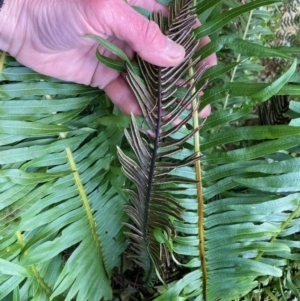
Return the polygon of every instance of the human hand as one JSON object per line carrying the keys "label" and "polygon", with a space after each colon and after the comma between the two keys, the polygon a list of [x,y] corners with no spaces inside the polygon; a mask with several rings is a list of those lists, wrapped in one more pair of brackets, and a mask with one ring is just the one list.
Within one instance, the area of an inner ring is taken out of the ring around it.
{"label": "human hand", "polygon": [[[185,54],[183,47],[169,40],[161,32],[155,23],[148,20],[133,9],[131,5],[139,6],[151,11],[161,10],[165,12],[166,8],[153,0],[130,0],[126,2],[122,0],[76,0],[72,1],[64,0],[12,0],[5,3],[0,13],[0,43],[2,50],[7,51],[21,63],[40,73],[64,80],[97,87],[104,90],[113,102],[125,113],[139,113],[139,108],[137,102],[131,90],[119,72],[108,68],[97,61],[95,54],[97,47],[102,54],[111,58],[117,57],[91,39],[83,38],[85,34],[92,34],[100,36],[108,40],[120,48],[132,59],[135,52],[142,58],[151,63],[161,66],[175,66],[183,60]],[[210,66],[216,64],[216,56],[212,55],[206,59],[206,64]],[[211,113],[209,105],[201,111],[200,116],[205,117]],[[210,39],[206,38],[200,42],[200,46],[208,43]]]}

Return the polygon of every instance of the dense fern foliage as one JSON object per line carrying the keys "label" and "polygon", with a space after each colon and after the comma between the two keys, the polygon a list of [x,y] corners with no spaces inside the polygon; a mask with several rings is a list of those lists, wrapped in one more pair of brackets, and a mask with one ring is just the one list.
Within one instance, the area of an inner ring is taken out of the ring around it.
{"label": "dense fern foliage", "polygon": [[[195,13],[202,23],[189,38],[196,41],[209,34],[211,42],[196,52],[187,50],[190,55],[181,67],[179,78],[185,77],[186,85],[176,86],[172,80],[169,91],[162,74],[175,71],[151,66],[141,61],[129,63],[123,52],[99,37],[93,37],[124,60],[113,61],[97,53],[98,60],[110,66],[128,73],[130,82],[144,111],[144,117],[122,116],[101,91],[39,75],[18,63],[6,53],[1,54],[0,120],[0,301],[51,300],[204,300],[300,300],[300,274],[298,270],[300,255],[300,188],[299,184],[300,122],[300,75],[297,69],[297,47],[281,46],[277,48],[272,44],[283,3],[269,0],[244,1],[212,0],[208,1],[176,1],[180,26],[172,33],[174,40],[182,34],[183,19],[190,20]],[[279,99],[289,98],[288,109],[284,105],[286,124],[259,124],[257,106],[275,96]],[[287,61],[285,68],[273,72],[271,83],[264,62],[271,57]],[[217,67],[197,69],[195,64],[216,51],[219,60]],[[197,111],[208,104],[212,105],[212,113],[205,121],[198,118]],[[154,182],[147,182],[154,150],[156,154],[152,172],[155,176]],[[160,126],[173,119],[169,116],[182,120],[178,127],[170,123],[164,128]],[[198,91],[208,81],[203,95],[198,99]],[[162,87],[160,96],[166,93],[168,97],[157,97],[157,87]],[[164,23],[161,15],[155,15],[162,28]],[[121,163],[126,174],[136,185],[127,180],[121,169]],[[171,146],[174,141],[180,141],[180,148]],[[150,271],[156,267],[158,278]],[[192,101],[192,110],[185,108]],[[161,118],[160,113],[167,114],[168,118]],[[149,273],[151,281],[145,286]],[[149,17],[149,12],[138,9]]]}
{"label": "dense fern foliage", "polygon": [[[101,127],[97,120],[108,113],[102,92],[73,84],[64,83],[38,75],[24,67],[20,66],[7,55],[1,75],[1,189],[1,299],[12,291],[11,300],[49,300],[49,298],[70,300],[76,296],[78,300],[87,300],[112,299],[110,280],[113,268],[119,263],[120,255],[126,247],[125,238],[122,232],[122,222],[125,221],[123,209],[125,200],[119,188],[118,178],[123,177],[115,170],[111,148],[120,143],[123,134],[116,128]],[[79,274],[85,273],[85,280]],[[103,215],[108,219],[103,222]]]}

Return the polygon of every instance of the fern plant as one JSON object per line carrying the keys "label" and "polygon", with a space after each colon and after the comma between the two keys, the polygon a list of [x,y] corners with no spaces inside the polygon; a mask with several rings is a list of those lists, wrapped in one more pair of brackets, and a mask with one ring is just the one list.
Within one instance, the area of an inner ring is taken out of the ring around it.
{"label": "fern plant", "polygon": [[139,102],[148,129],[143,130],[146,136],[143,140],[133,115],[131,123],[131,135],[126,130],[125,134],[138,159],[138,164],[127,156],[118,148],[119,156],[125,174],[136,184],[138,193],[130,191],[133,206],[128,206],[126,210],[128,214],[134,222],[134,226],[127,224],[133,231],[127,235],[134,241],[132,245],[136,253],[135,259],[150,276],[152,269],[152,261],[159,272],[163,263],[163,257],[168,258],[168,251],[162,256],[161,246],[154,236],[155,230],[160,230],[167,234],[169,240],[175,233],[175,229],[170,220],[171,217],[181,219],[180,211],[181,207],[172,193],[174,183],[179,182],[193,183],[194,180],[171,175],[173,170],[188,165],[199,159],[198,154],[194,153],[185,158],[175,159],[171,155],[181,152],[184,144],[199,128],[178,139],[172,138],[172,134],[178,132],[192,117],[194,111],[176,125],[171,125],[192,102],[201,89],[194,91],[196,83],[206,69],[204,65],[183,83],[192,82],[190,87],[181,99],[173,96],[177,89],[178,81],[183,78],[190,68],[199,63],[199,59],[191,61],[198,44],[191,32],[196,20],[196,16],[191,6],[192,1],[181,1],[171,5],[169,11],[168,25],[164,26],[162,14],[154,14],[152,18],[157,21],[162,31],[170,38],[184,46],[186,53],[185,60],[178,66],[171,68],[160,68],[152,65],[138,58],[141,74],[147,86],[128,68],[128,80]]}
{"label": "fern plant", "polygon": [[[1,250],[1,287],[0,292],[1,300],[11,292],[7,300],[51,300],[71,300],[76,295],[78,299],[87,300],[112,299],[110,280],[113,268],[118,264],[120,255],[126,246],[122,228],[124,199],[118,185],[119,172],[114,170],[110,148],[121,142],[122,134],[117,128],[108,128],[95,125],[95,121],[107,114],[106,104],[103,100],[103,95],[97,90],[82,86],[60,82],[56,80],[41,76],[18,64],[7,55],[2,71],[1,100],[2,107],[1,116]],[[81,272],[85,274],[85,280],[80,276]],[[107,218],[104,224],[103,215]]]}
{"label": "fern plant", "polygon": [[[267,300],[286,295],[285,286],[295,298],[299,297],[299,279],[289,272],[290,264],[299,260],[300,205],[299,200],[299,102],[292,98],[288,113],[291,120],[290,125],[247,125],[249,120],[254,120],[253,107],[275,95],[300,95],[299,74],[296,70],[295,48],[283,47],[277,49],[264,46],[256,40],[250,41],[231,30],[232,23],[244,13],[241,23],[241,33],[251,27],[250,12],[260,16],[259,8],[273,5],[274,1],[266,0],[247,1],[245,5],[234,1],[211,0],[193,2],[176,0],[167,24],[158,13],[154,18],[165,32],[185,45],[188,55],[184,63],[176,68],[157,68],[138,59],[139,64],[129,61],[121,51],[101,38],[96,39],[126,61],[113,61],[96,52],[99,60],[111,67],[128,72],[129,80],[143,110],[144,118],[122,116],[107,100],[104,94],[95,89],[60,81],[37,74],[19,64],[6,53],[1,55],[0,122],[0,194],[0,300],[112,300],[116,298],[126,298],[126,287],[132,286],[136,281],[123,282],[124,287],[116,285],[121,279],[142,268],[144,277],[133,299],[170,300],[236,300],[261,287]],[[271,83],[258,83],[254,76],[252,82],[239,76],[243,67],[254,58],[276,57],[291,60],[291,67]],[[230,52],[235,61],[224,61],[209,69],[195,66],[213,52],[223,57]],[[213,112],[205,121],[198,118],[197,111],[208,104],[212,104]],[[195,51],[197,41],[208,34],[213,40],[201,49]],[[202,21],[202,26],[190,32],[195,15]],[[118,154],[126,175],[137,184],[137,188],[128,183],[121,170]],[[198,102],[195,98],[208,79],[209,83]],[[168,276],[167,267],[170,262],[176,278]],[[178,116],[182,120],[176,127],[171,122]],[[131,201],[122,187],[130,188]],[[141,286],[147,279],[152,289]],[[276,292],[272,284],[277,279],[279,284]],[[186,108],[192,101],[194,106],[190,112]],[[283,274],[287,275],[285,284],[280,281]],[[180,86],[176,85],[177,79],[184,78]],[[156,280],[155,269],[163,282]],[[179,26],[174,26],[174,18],[178,18]],[[237,75],[231,76],[236,67]]]}

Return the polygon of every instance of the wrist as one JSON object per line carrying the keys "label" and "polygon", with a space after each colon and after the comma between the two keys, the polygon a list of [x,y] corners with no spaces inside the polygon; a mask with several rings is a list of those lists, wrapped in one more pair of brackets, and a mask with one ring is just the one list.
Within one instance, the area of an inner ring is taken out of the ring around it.
{"label": "wrist", "polygon": [[9,53],[14,56],[18,53],[18,49],[20,49],[22,43],[22,39],[20,39],[20,35],[15,36],[18,29],[16,28],[25,28],[25,22],[24,18],[22,18],[20,13],[22,10],[24,0],[23,1],[15,0],[5,0],[0,10],[0,49]]}

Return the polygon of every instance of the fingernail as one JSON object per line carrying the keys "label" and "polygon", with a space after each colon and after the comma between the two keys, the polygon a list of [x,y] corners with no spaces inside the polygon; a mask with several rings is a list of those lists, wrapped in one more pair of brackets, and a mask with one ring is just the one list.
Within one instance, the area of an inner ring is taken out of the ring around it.
{"label": "fingernail", "polygon": [[180,45],[179,45],[168,38],[168,40],[166,50],[167,55],[171,58],[176,59],[184,55],[185,51],[183,47]]}

